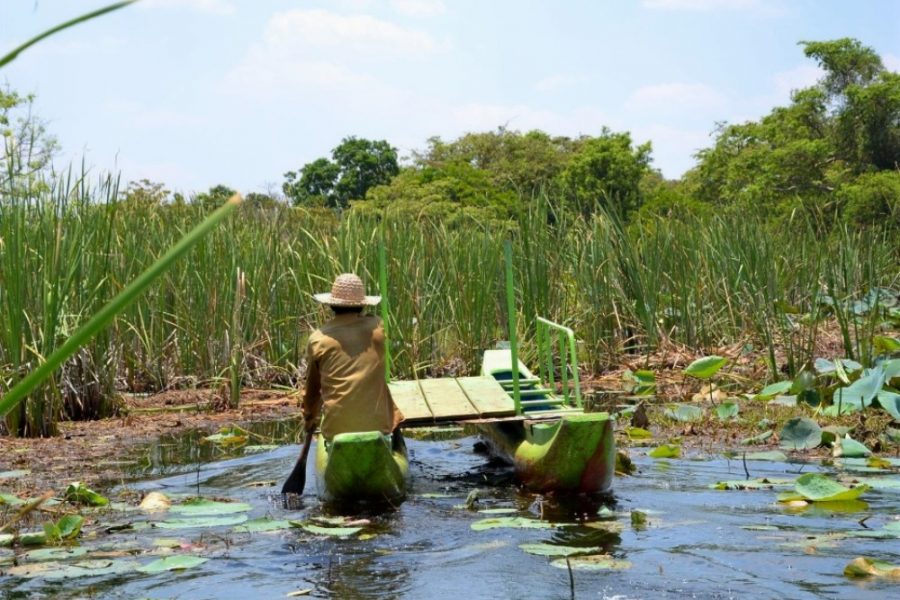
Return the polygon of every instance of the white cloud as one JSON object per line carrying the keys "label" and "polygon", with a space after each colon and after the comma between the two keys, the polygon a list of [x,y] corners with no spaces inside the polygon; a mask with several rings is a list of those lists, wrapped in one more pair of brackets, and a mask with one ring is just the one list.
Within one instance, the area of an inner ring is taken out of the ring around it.
{"label": "white cloud", "polygon": [[433,17],[443,14],[446,10],[446,6],[442,0],[390,0],[390,6],[397,12],[406,16],[413,17]]}
{"label": "white cloud", "polygon": [[199,12],[222,15],[231,15],[235,13],[237,9],[235,3],[228,0],[144,0],[138,4],[146,8],[184,8]]}
{"label": "white cloud", "polygon": [[900,73],[900,56],[888,53],[882,56],[883,63],[886,68],[891,71]]}
{"label": "white cloud", "polygon": [[562,74],[556,74],[542,78],[534,84],[534,89],[541,92],[550,92],[555,91],[561,88],[572,86],[587,81],[587,77],[582,75]]}
{"label": "white cloud", "polygon": [[468,131],[483,131],[492,130],[500,126],[507,126],[511,129],[522,131],[540,129],[551,134],[576,136],[582,134],[596,134],[607,121],[602,112],[593,107],[581,107],[567,113],[533,108],[523,104],[509,105],[478,103],[468,103],[449,108],[449,122],[454,124],[456,134]]}
{"label": "white cloud", "polygon": [[642,5],[647,8],[660,10],[681,11],[699,11],[728,10],[743,10],[761,7],[761,0],[643,0]]}
{"label": "white cloud", "polygon": [[725,95],[707,84],[674,82],[649,85],[637,89],[630,95],[628,103],[630,108],[645,110],[655,110],[666,111],[690,109],[694,110],[720,108],[728,102]]}
{"label": "white cloud", "polygon": [[639,144],[649,140],[652,144],[653,150],[652,154],[654,165],[661,169],[666,178],[677,178],[694,165],[693,155],[700,149],[708,146],[713,142],[708,131],[699,129],[685,129],[658,123],[653,123],[648,125],[636,125],[630,128],[633,142]]}
{"label": "white cloud", "polygon": [[775,87],[776,103],[781,103],[790,99],[790,95],[792,91],[812,86],[824,75],[824,71],[819,67],[815,65],[804,64],[791,69],[776,73],[773,77],[773,82]]}
{"label": "white cloud", "polygon": [[149,108],[137,102],[121,100],[112,100],[104,104],[105,110],[110,113],[123,115],[127,120],[128,124],[135,127],[145,129],[155,129],[171,127],[180,128],[199,124],[201,120],[195,116],[183,112],[163,109]]}

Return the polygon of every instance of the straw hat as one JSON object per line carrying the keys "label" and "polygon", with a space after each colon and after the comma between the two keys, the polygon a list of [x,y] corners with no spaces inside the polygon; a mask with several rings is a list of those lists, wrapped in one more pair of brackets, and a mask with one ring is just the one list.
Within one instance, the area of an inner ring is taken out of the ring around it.
{"label": "straw hat", "polygon": [[330,293],[320,293],[314,295],[315,301],[332,306],[342,306],[353,307],[379,304],[381,296],[366,296],[363,282],[357,275],[350,273],[345,273],[338,276],[334,282]]}

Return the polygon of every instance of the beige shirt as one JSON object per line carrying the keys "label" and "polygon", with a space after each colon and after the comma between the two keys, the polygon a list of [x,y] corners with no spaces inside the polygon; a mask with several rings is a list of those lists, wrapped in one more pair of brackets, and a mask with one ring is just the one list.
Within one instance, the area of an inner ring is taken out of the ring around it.
{"label": "beige shirt", "polygon": [[394,403],[385,380],[384,350],[385,336],[380,320],[372,315],[340,314],[310,335],[307,351],[307,376],[303,404],[303,417],[309,422],[319,417],[320,412],[324,413],[321,425],[322,434],[327,440],[339,433],[370,431],[377,430],[389,435],[400,423],[404,417]]}

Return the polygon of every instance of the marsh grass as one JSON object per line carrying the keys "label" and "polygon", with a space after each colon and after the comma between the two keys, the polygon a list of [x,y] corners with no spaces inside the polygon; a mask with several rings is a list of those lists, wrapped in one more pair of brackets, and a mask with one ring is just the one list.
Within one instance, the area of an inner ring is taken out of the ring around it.
{"label": "marsh grass", "polygon": [[[601,213],[587,220],[554,211],[551,198],[528,198],[516,225],[486,225],[474,220],[450,225],[433,220],[325,213],[281,206],[267,209],[241,205],[240,214],[202,238],[187,260],[163,275],[100,336],[66,362],[54,380],[41,387],[5,420],[8,432],[48,435],[62,415],[84,418],[111,414],[116,391],[147,392],[178,386],[294,386],[302,373],[305,343],[310,330],[328,316],[311,295],[328,289],[335,275],[348,270],[360,274],[371,294],[379,290],[378,243],[385,240],[393,378],[477,374],[482,351],[507,338],[502,243],[512,239],[521,355],[530,364],[536,359],[534,317],[539,315],[573,328],[578,338],[581,365],[594,372],[619,364],[625,355],[642,356],[669,340],[702,351],[741,341],[765,350],[771,373],[795,372],[811,360],[823,319],[838,319],[847,355],[866,362],[872,360],[871,334],[882,323],[877,311],[857,315],[853,305],[875,289],[899,286],[898,246],[889,234],[838,229],[825,238],[800,222],[780,229],[752,216],[725,216],[688,220],[645,219],[626,224]],[[12,190],[0,199],[0,375],[6,388],[62,342],[69,333],[207,215],[195,204],[149,205],[118,201],[117,182],[108,179],[89,187],[84,178],[66,177],[35,197],[20,197]]]}

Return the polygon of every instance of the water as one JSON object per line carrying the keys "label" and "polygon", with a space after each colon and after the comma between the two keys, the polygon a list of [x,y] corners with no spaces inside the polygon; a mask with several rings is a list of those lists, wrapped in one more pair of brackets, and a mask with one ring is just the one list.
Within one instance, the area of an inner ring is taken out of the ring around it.
{"label": "water", "polygon": [[[707,488],[715,481],[745,479],[742,462],[727,459],[654,461],[638,449],[631,452],[640,473],[616,479],[614,497],[562,500],[518,492],[511,483],[509,470],[472,451],[476,438],[446,432],[431,439],[408,439],[411,479],[408,499],[393,510],[359,514],[372,520],[371,539],[317,537],[297,529],[253,534],[232,532],[227,528],[123,532],[102,538],[120,548],[150,548],[158,538],[173,538],[203,546],[199,554],[211,560],[191,570],[154,575],[135,574],[54,582],[0,577],[0,595],[11,598],[71,597],[148,598],[282,598],[292,591],[309,590],[308,597],[353,599],[384,598],[474,599],[487,598],[687,598],[886,598],[898,592],[898,584],[885,581],[852,582],[842,575],[845,564],[861,555],[900,565],[900,540],[855,538],[829,542],[815,537],[831,532],[864,529],[863,524],[875,530],[898,512],[900,489],[867,492],[867,510],[843,514],[810,509],[796,513],[776,504],[776,491],[718,491]],[[297,445],[227,459],[182,439],[144,453],[135,471],[148,478],[129,485],[141,491],[229,498],[252,504],[251,518],[267,515],[277,518],[302,519],[331,512],[317,500],[311,462],[301,509],[285,511],[276,492],[299,452]],[[595,547],[633,565],[625,571],[573,571],[573,591],[568,570],[550,565],[551,558],[524,553],[518,544],[538,542]],[[492,516],[459,508],[473,490],[478,490],[478,509],[511,508],[518,515],[572,524],[554,529],[471,529],[472,522]],[[749,461],[751,477],[795,478],[800,473],[823,469],[815,465]],[[648,513],[647,527],[632,527],[630,514],[634,509]],[[589,527],[601,509],[614,512],[604,518],[612,530]],[[278,481],[278,487],[247,487],[265,481]],[[265,435],[291,435],[289,426]]]}

